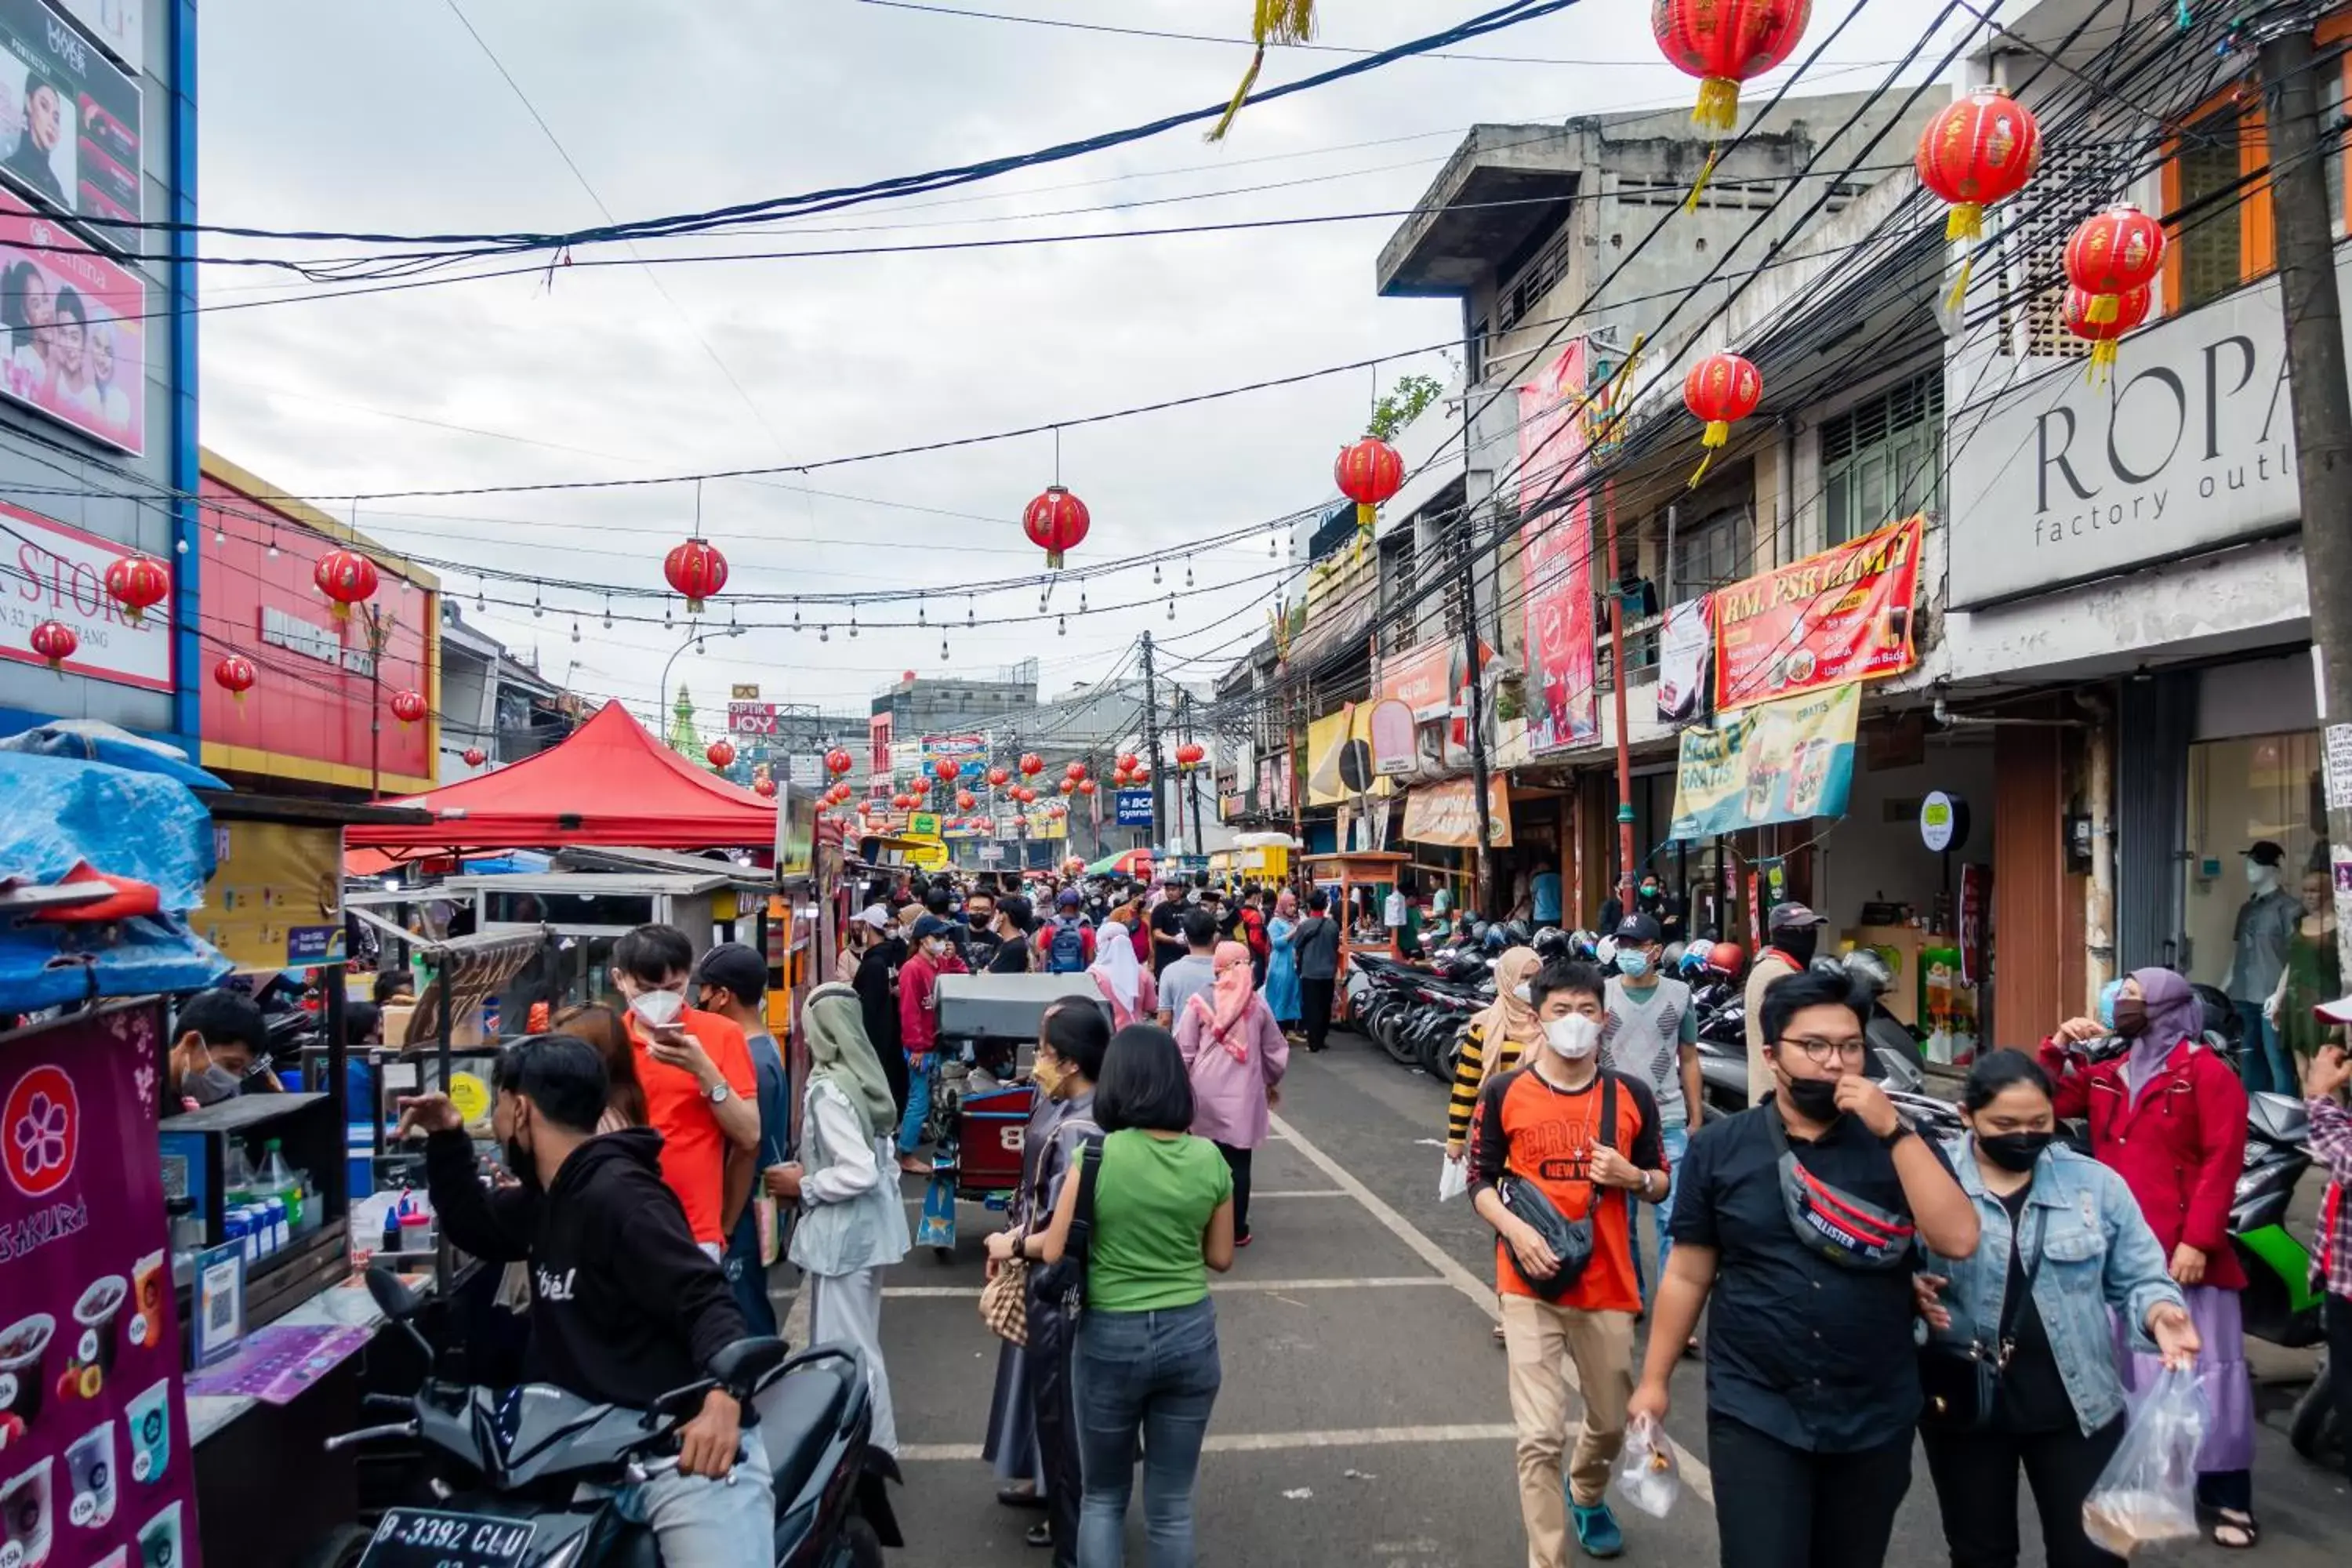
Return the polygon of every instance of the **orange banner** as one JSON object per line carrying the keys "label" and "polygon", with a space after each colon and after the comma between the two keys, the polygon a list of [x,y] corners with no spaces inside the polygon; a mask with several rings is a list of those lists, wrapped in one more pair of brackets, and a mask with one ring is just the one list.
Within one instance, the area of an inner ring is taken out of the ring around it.
{"label": "orange banner", "polygon": [[1749,578],[1714,593],[1716,705],[1720,711],[1856,681],[1899,674],[1916,664],[1913,621],[1925,520],[1916,515],[1774,572]]}

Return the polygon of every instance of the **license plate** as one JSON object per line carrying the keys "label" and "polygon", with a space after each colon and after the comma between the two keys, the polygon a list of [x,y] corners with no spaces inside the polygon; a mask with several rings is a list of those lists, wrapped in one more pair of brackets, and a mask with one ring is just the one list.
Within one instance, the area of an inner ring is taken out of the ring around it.
{"label": "license plate", "polygon": [[530,1521],[435,1510],[398,1509],[386,1511],[359,1563],[359,1568],[520,1568],[527,1554],[536,1527]]}

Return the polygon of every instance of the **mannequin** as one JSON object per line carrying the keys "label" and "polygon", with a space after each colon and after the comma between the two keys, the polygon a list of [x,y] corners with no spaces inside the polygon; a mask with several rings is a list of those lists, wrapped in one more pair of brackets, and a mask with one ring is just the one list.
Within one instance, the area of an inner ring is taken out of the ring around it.
{"label": "mannequin", "polygon": [[2241,1073],[2249,1092],[2267,1091],[2293,1095],[2298,1091],[2279,1035],[2264,1006],[2277,989],[2302,908],[2297,899],[2279,887],[2284,851],[2277,842],[2261,839],[2245,851],[2243,867],[2251,893],[2235,916],[2231,965],[2222,987],[2244,1028]]}

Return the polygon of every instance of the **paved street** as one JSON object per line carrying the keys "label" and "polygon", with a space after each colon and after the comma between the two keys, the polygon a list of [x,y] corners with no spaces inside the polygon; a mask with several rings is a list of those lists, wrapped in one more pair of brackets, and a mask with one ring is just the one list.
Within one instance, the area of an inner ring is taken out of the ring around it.
{"label": "paved street", "polygon": [[[1393,1065],[1356,1035],[1336,1034],[1328,1056],[1295,1055],[1276,1142],[1258,1155],[1253,1225],[1257,1239],[1215,1288],[1225,1373],[1198,1491],[1200,1561],[1219,1568],[1340,1564],[1510,1565],[1522,1561],[1502,1355],[1492,1341],[1490,1235],[1464,1205],[1435,1202],[1444,1100],[1437,1084]],[[1020,1537],[1035,1515],[1000,1508],[979,1450],[998,1345],[977,1320],[982,1237],[994,1218],[968,1208],[958,1256],[948,1264],[921,1250],[892,1275],[883,1322],[908,1478],[899,1503],[909,1547],[893,1559],[909,1568],[1004,1568],[1043,1561]],[[2264,1429],[2256,1485],[2268,1564],[2340,1564],[2352,1511],[2344,1481],[2303,1465],[2275,1429]],[[1704,1497],[1687,1497],[1671,1519],[1656,1522],[1621,1507],[1632,1561],[1694,1564],[1716,1560],[1715,1521]],[[1891,1562],[1938,1562],[1943,1547],[1924,1463],[1903,1512]],[[1677,1380],[1674,1436],[1703,1453],[1702,1368],[1690,1360]],[[2226,1555],[2207,1545],[2172,1560],[2218,1563]],[[1705,1465],[1685,1460],[1685,1475],[1705,1492]],[[1131,1516],[1131,1561],[1141,1562],[1139,1521]],[[2273,1423],[2283,1417],[2284,1389],[2264,1406]],[[2029,1518],[2027,1562],[2039,1560]]]}

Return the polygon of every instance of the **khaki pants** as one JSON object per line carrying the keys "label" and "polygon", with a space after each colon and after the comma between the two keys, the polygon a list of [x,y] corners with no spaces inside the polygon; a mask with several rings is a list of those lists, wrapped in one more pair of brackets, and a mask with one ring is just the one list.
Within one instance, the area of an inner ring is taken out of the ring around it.
{"label": "khaki pants", "polygon": [[1528,1568],[1567,1568],[1570,1559],[1562,1479],[1570,1397],[1568,1366],[1572,1362],[1583,1398],[1583,1416],[1566,1473],[1575,1503],[1588,1507],[1601,1501],[1623,1439],[1633,1378],[1633,1314],[1556,1306],[1529,1297],[1506,1294],[1501,1302],[1508,1365],[1510,1399],[1517,1433],[1516,1455],[1524,1526],[1528,1537]]}

